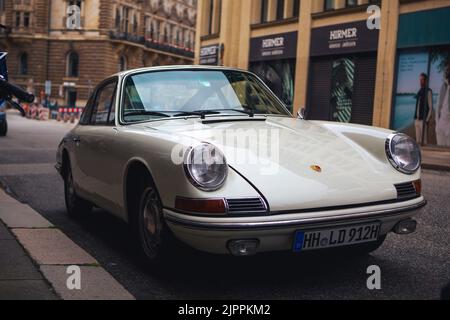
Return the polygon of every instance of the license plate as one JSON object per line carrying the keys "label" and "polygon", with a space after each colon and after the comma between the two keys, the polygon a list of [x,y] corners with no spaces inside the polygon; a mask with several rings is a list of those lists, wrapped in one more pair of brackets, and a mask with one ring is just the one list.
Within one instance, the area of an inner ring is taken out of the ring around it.
{"label": "license plate", "polygon": [[329,248],[346,246],[356,244],[378,241],[380,230],[380,223],[373,223],[371,224],[350,226],[346,227],[332,229],[311,231],[299,231],[295,233],[294,247],[294,251],[298,252]]}

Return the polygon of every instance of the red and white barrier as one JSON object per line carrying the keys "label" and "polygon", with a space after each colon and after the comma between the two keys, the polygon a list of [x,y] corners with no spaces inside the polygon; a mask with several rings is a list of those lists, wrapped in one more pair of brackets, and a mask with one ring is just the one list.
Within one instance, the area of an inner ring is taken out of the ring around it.
{"label": "red and white barrier", "polygon": [[41,108],[39,109],[38,110],[39,114],[39,118],[37,119],[42,120],[49,120],[49,109],[47,108]]}
{"label": "red and white barrier", "polygon": [[58,111],[58,115],[57,120],[59,121],[64,120],[62,121],[66,122],[70,121],[72,123],[74,123],[76,118],[78,120],[81,113],[84,110],[81,108],[59,108]]}

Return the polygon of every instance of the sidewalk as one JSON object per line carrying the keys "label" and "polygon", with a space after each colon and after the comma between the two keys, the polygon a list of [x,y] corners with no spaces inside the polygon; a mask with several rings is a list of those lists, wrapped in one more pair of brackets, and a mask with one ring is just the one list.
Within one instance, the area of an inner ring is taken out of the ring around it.
{"label": "sidewalk", "polygon": [[446,171],[450,172],[450,150],[428,147],[423,147],[422,150],[423,163],[422,166],[425,169],[435,170],[442,171]]}
{"label": "sidewalk", "polygon": [[0,300],[54,300],[58,298],[37,268],[32,262],[18,242],[8,230],[4,224],[0,221]]}
{"label": "sidewalk", "polygon": [[[91,255],[77,245],[63,233],[30,207],[15,200],[0,189],[0,299],[15,300],[52,300],[56,299],[71,300],[131,300],[135,298],[104,269],[99,264]],[[69,277],[73,274],[69,272],[74,266],[79,269],[80,288],[68,288]]]}

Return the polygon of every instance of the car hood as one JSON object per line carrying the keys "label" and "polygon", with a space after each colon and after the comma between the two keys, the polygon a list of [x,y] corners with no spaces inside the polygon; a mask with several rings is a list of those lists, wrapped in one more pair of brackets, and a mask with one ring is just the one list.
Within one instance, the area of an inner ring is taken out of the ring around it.
{"label": "car hood", "polygon": [[223,151],[231,168],[236,171],[254,186],[267,201],[271,211],[299,210],[317,208],[322,208],[369,203],[393,199],[397,197],[394,184],[415,180],[396,171],[389,163],[385,154],[385,140],[392,131],[362,126],[320,122],[314,122],[278,117],[248,119],[240,118],[215,121],[185,120],[164,121],[160,123],[148,125],[151,129],[200,141],[213,143]]}

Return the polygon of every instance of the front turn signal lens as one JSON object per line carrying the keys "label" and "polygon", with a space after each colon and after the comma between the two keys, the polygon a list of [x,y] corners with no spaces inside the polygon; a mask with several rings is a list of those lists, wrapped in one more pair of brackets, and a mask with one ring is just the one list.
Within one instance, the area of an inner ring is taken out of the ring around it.
{"label": "front turn signal lens", "polygon": [[418,181],[414,181],[413,184],[417,195],[421,195],[422,193],[422,184],[421,180],[416,180]]}
{"label": "front turn signal lens", "polygon": [[175,209],[183,212],[190,213],[198,214],[215,215],[225,215],[227,211],[225,201],[224,199],[193,199],[180,197],[176,197],[175,205]]}

